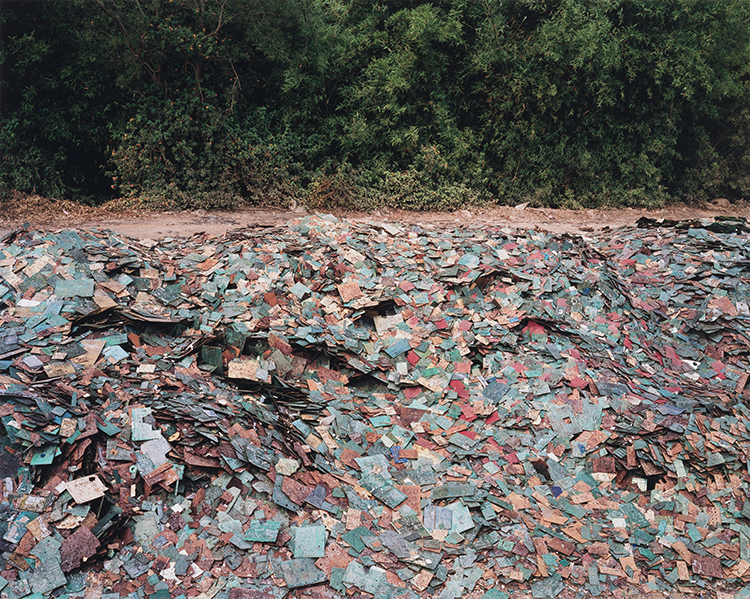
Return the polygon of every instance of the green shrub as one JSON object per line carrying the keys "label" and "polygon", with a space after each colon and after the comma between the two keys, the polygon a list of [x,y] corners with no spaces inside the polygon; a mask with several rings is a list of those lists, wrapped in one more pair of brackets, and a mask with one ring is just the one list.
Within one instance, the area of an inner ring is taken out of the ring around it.
{"label": "green shrub", "polygon": [[515,0],[362,3],[349,0],[164,0],[42,0],[36,3],[3,3],[1,49],[0,188],[93,200],[117,193],[166,208],[232,208],[246,202],[286,203],[294,196],[316,207],[454,209],[473,202],[528,203],[534,206],[659,206],[674,200],[702,201],[719,195],[735,200],[750,194],[750,110],[747,106],[750,57],[750,3],[713,0]]}
{"label": "green shrub", "polygon": [[[541,194],[543,204],[557,206],[562,198],[576,197],[581,205],[659,204],[667,198],[689,198],[707,194],[708,190],[742,188],[728,164],[738,165],[737,150],[725,135],[730,131],[746,140],[747,119],[737,118],[744,108],[747,90],[748,4],[697,1],[665,2],[605,0],[591,3],[578,0],[543,2],[529,0],[510,3],[487,3],[487,13],[481,18],[473,66],[478,77],[475,93],[484,105],[480,120],[488,157],[497,177],[496,192],[514,199]],[[715,174],[709,188],[702,180],[710,171]]]}
{"label": "green shrub", "polygon": [[58,2],[3,3],[0,7],[0,102],[0,191],[15,190],[60,198],[67,197],[89,202],[105,200],[112,192],[105,173],[109,124],[116,114],[122,96],[111,86],[117,67],[104,58],[105,49],[93,42],[95,35],[92,27],[80,27],[98,18],[98,9],[90,3]]}

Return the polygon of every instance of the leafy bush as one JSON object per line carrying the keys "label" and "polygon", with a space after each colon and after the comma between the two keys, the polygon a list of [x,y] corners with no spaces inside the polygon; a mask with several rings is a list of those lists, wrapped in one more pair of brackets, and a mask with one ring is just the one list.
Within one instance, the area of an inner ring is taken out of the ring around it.
{"label": "leafy bush", "polygon": [[3,120],[0,124],[0,188],[101,200],[108,192],[149,199],[150,205],[173,208],[232,208],[244,202],[286,203],[293,196],[320,210],[333,205],[365,209],[386,205],[418,209],[455,209],[468,203],[528,201],[535,206],[657,206],[677,198],[696,202],[719,195],[737,200],[750,193],[750,110],[747,105],[750,57],[750,6],[746,2],[621,0],[425,1],[365,3],[348,0],[93,0],[44,0],[37,3],[4,3],[0,59]]}
{"label": "leafy bush", "polygon": [[[553,206],[572,193],[584,205],[657,203],[668,197],[698,197],[707,168],[700,163],[721,163],[735,153],[722,156],[721,137],[728,130],[727,115],[742,109],[746,87],[748,35],[748,9],[740,3],[702,2],[628,2],[609,0],[593,3],[571,0],[540,2],[495,3],[481,21],[473,68],[481,78],[475,90],[484,105],[481,129],[498,178],[496,190],[518,199],[545,188],[543,203]],[[737,177],[725,169],[713,189],[723,188],[725,178]],[[746,135],[747,123],[738,119],[734,122]]]}
{"label": "leafy bush", "polygon": [[0,45],[0,191],[12,189],[55,197],[70,197],[91,201],[106,197],[111,191],[105,172],[109,124],[116,114],[121,97],[111,86],[115,73],[114,66],[102,58],[103,48],[93,43],[93,30],[78,24],[90,22],[98,16],[98,10],[91,5],[68,2],[3,3],[0,13],[1,32]]}

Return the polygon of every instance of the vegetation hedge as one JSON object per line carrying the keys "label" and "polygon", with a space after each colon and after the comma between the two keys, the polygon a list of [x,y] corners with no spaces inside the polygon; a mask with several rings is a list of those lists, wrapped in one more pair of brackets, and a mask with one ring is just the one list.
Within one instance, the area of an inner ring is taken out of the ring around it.
{"label": "vegetation hedge", "polygon": [[316,208],[393,206],[421,209],[450,209],[469,204],[491,202],[573,207],[614,206],[655,206],[671,200],[698,201],[720,196],[735,200],[746,197],[750,188],[750,115],[748,103],[750,55],[750,3],[745,0],[596,0],[379,0],[1,0],[0,13],[0,191],[15,190],[94,203],[122,195],[163,208],[232,207],[249,202],[284,202],[294,197]]}

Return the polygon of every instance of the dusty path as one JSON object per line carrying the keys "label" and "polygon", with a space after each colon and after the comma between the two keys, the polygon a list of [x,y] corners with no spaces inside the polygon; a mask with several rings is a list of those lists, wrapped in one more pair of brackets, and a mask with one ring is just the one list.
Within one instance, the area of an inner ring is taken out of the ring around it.
{"label": "dusty path", "polygon": [[[197,233],[221,234],[229,230],[258,226],[281,226],[303,217],[308,213],[303,210],[294,211],[281,209],[255,208],[232,212],[208,212],[201,210],[190,212],[149,212],[140,210],[116,211],[106,208],[89,208],[70,202],[54,202],[36,197],[28,197],[5,201],[0,218],[0,236],[27,223],[35,228],[48,229],[73,228],[109,229],[131,237],[156,239],[166,237],[190,236]],[[642,216],[658,219],[680,220],[710,218],[719,215],[739,215],[750,219],[750,204],[732,205],[725,201],[717,201],[702,208],[680,205],[657,210],[633,209],[601,210],[572,210],[504,207],[476,208],[454,212],[412,212],[386,209],[369,213],[333,211],[335,215],[357,221],[414,224],[425,227],[457,227],[493,225],[503,227],[543,230],[554,233],[585,234],[608,227],[613,228],[633,224]]]}

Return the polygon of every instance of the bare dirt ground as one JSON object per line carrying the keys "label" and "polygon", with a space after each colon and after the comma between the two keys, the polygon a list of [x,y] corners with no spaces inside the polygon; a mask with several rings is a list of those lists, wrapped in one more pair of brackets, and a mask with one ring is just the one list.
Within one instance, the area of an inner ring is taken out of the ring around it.
{"label": "bare dirt ground", "polygon": [[[0,237],[12,230],[27,224],[35,228],[52,230],[66,228],[110,230],[136,238],[188,237],[196,233],[207,233],[219,235],[227,231],[260,226],[283,226],[309,214],[305,209],[250,208],[233,212],[207,212],[203,210],[188,212],[158,212],[117,208],[112,204],[94,208],[67,201],[55,201],[35,196],[18,196],[2,201],[0,205]],[[376,222],[414,224],[424,227],[446,227],[495,226],[545,231],[553,233],[589,234],[608,227],[613,228],[634,224],[642,215],[654,219],[687,220],[709,218],[716,216],[742,216],[750,219],[750,203],[732,204],[725,200],[717,200],[700,207],[679,204],[656,210],[635,209],[589,210],[572,210],[501,206],[461,210],[454,212],[412,212],[401,210],[383,209],[369,213],[335,210],[331,211],[335,216],[361,222]]]}

